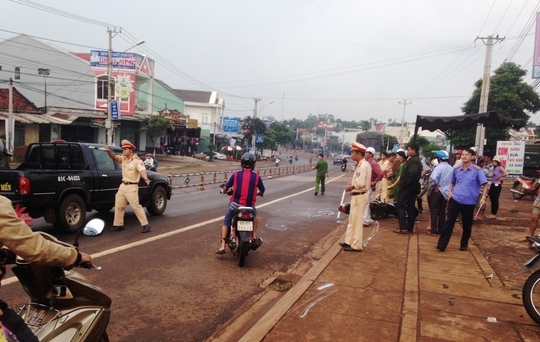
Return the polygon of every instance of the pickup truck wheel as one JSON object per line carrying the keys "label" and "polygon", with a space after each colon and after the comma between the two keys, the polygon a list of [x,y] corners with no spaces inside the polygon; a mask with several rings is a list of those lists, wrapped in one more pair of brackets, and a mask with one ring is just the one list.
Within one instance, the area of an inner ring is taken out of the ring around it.
{"label": "pickup truck wheel", "polygon": [[147,211],[152,215],[157,216],[163,214],[166,208],[167,204],[167,198],[165,189],[160,186],[155,188],[152,194],[151,199],[150,205],[146,207]]}
{"label": "pickup truck wheel", "polygon": [[84,226],[86,217],[86,207],[85,203],[80,196],[76,195],[69,195],[64,199],[59,207],[57,214],[57,224],[55,224],[55,227],[66,233],[72,233],[76,232]]}

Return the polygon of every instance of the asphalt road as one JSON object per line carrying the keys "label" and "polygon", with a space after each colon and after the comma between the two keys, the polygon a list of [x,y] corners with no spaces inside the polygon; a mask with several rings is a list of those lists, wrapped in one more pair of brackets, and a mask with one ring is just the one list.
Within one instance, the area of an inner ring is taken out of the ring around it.
{"label": "asphalt road", "polygon": [[[200,341],[206,339],[223,324],[253,302],[276,273],[285,273],[294,267],[318,242],[332,232],[341,222],[336,217],[344,186],[352,174],[339,172],[339,166],[331,166],[331,175],[325,196],[313,196],[314,171],[275,179],[264,179],[267,190],[263,199],[258,199],[259,235],[266,242],[256,251],[250,253],[244,267],[239,269],[233,254],[217,255],[213,252],[219,247],[221,222],[228,200],[228,196],[219,194],[217,185],[207,186],[206,190],[176,189],[164,215],[149,218],[153,232],[142,235],[135,215],[128,209],[125,224],[126,230],[122,232],[105,232],[97,237],[80,239],[80,250],[93,254],[95,263],[103,267],[102,271],[80,270],[92,283],[103,288],[112,298],[112,315],[108,330],[110,341]],[[21,305],[28,299],[18,283],[2,285],[2,298],[12,305]],[[64,241],[72,242],[73,235],[59,235],[42,220],[35,220],[32,229],[50,232]],[[112,223],[112,212],[104,215],[93,212],[87,218],[102,217],[109,227]]]}

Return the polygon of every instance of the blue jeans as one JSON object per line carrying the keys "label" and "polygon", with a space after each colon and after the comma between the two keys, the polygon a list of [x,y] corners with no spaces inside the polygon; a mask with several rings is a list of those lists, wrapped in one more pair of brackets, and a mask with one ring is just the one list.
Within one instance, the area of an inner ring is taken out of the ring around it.
{"label": "blue jeans", "polygon": [[399,226],[399,230],[403,231],[406,230],[410,232],[413,232],[415,220],[418,214],[418,211],[415,206],[416,201],[416,197],[419,192],[419,189],[415,187],[406,187],[399,190],[396,206],[398,214]]}

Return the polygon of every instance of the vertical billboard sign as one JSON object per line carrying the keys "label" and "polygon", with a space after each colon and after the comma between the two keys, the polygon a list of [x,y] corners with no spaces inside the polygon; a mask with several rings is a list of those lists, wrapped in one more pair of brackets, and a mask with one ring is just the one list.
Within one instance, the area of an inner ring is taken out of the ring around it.
{"label": "vertical billboard sign", "polygon": [[532,78],[536,79],[540,78],[540,28],[540,12],[538,12],[536,18],[536,22],[535,41],[534,56],[533,67]]}
{"label": "vertical billboard sign", "polygon": [[496,155],[500,157],[502,165],[510,175],[521,175],[523,171],[525,150],[525,141],[497,141],[497,151]]}

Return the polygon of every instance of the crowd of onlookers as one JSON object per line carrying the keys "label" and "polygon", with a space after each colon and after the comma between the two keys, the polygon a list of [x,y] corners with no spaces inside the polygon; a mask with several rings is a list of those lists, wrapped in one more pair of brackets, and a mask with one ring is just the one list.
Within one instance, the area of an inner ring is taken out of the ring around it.
{"label": "crowd of onlookers", "polygon": [[[354,154],[360,154],[356,164],[365,163],[369,168],[370,184],[359,186],[355,184],[356,171],[352,181],[347,187],[353,196],[366,194],[368,201],[379,200],[385,202],[393,202],[397,211],[398,227],[394,232],[398,234],[411,234],[417,222],[416,218],[419,212],[424,212],[424,198],[428,206],[430,222],[427,228],[429,235],[438,236],[437,249],[444,252],[449,242],[456,221],[460,215],[463,232],[459,248],[462,252],[467,250],[473,222],[488,219],[496,219],[503,179],[507,174],[499,157],[487,151],[482,157],[477,156],[475,148],[458,150],[451,155],[445,150],[436,151],[430,158],[422,158],[419,154],[419,146],[411,143],[404,149],[400,149],[395,152],[382,152],[378,164],[373,157],[375,149],[355,143],[353,147]],[[369,206],[361,202],[363,211],[363,226],[367,226],[372,222],[369,211]],[[349,241],[354,241],[350,238],[341,244],[344,250],[363,250],[360,248],[351,248]],[[488,197],[490,205],[489,214],[486,214],[486,205]],[[359,224],[350,222],[351,230]],[[540,217],[540,199],[538,199],[539,211]]]}

